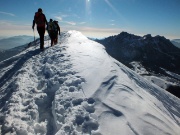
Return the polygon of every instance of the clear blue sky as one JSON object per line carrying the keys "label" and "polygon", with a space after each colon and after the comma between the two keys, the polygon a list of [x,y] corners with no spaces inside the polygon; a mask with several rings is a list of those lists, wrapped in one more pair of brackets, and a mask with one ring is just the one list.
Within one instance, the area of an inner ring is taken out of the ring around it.
{"label": "clear blue sky", "polygon": [[92,37],[106,37],[111,35],[115,35],[123,31],[126,31],[133,34],[140,35],[152,34],[153,36],[158,35],[164,36],[169,39],[180,38],[180,0],[0,0],[0,36],[27,35],[33,35],[32,27],[32,22],[34,14],[40,6],[43,10],[44,14],[45,14],[48,21],[51,18],[59,21],[61,27],[61,31],[74,30],[81,31],[84,35]]}

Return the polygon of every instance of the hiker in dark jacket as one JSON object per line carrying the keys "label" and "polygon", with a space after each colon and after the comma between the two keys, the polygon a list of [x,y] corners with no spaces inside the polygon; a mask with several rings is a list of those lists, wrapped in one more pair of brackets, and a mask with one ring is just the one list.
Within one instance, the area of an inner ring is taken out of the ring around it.
{"label": "hiker in dark jacket", "polygon": [[46,24],[48,27],[48,24],[46,18],[46,17],[43,13],[42,9],[40,8],[39,7],[38,12],[35,13],[33,23],[32,28],[34,31],[35,22],[37,26],[37,30],[39,34],[40,38],[40,49],[42,49],[43,51],[44,47],[44,40],[45,28]]}
{"label": "hiker in dark jacket", "polygon": [[54,21],[55,29],[55,44],[57,44],[58,40],[58,33],[60,36],[60,28],[58,24],[58,21]]}

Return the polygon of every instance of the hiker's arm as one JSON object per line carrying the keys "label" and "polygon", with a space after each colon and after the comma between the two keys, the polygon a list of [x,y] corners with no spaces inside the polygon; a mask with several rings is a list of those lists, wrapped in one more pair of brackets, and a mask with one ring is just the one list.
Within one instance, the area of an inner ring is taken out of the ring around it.
{"label": "hiker's arm", "polygon": [[60,26],[58,24],[58,28],[59,34],[60,36]]}
{"label": "hiker's arm", "polygon": [[44,15],[46,26],[47,24],[46,30],[48,30],[48,23],[45,15]]}
{"label": "hiker's arm", "polygon": [[59,28],[59,36],[60,34],[60,26]]}
{"label": "hiker's arm", "polygon": [[48,26],[48,24],[45,14],[44,16],[46,25]]}

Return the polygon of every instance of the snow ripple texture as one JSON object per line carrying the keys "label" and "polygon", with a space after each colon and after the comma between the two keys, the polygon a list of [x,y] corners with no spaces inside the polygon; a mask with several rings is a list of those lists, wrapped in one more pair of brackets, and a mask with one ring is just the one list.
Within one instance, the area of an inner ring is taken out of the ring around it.
{"label": "snow ripple texture", "polygon": [[43,52],[39,51],[39,45],[30,47],[21,53],[7,60],[0,63],[0,110],[0,134],[5,135],[115,135],[119,134],[128,135],[178,135],[180,132],[180,100],[144,79],[126,67],[109,56],[106,52],[103,46],[88,39],[79,32],[75,31],[70,31],[61,33],[57,46],[49,47],[50,41],[45,42],[46,49]]}

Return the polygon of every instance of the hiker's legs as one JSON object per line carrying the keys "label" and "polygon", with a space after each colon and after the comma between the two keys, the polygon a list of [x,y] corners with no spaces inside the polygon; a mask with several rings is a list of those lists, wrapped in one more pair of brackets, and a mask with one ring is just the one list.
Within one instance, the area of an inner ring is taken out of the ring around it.
{"label": "hiker's legs", "polygon": [[52,38],[52,33],[53,32],[49,31],[49,36],[51,40],[51,47],[53,43]]}
{"label": "hiker's legs", "polygon": [[44,49],[44,40],[45,28],[43,27],[37,27],[37,30],[39,34],[40,38],[40,49]]}
{"label": "hiker's legs", "polygon": [[50,31],[49,34],[51,41],[51,45],[52,47],[54,43],[53,38],[53,31]]}
{"label": "hiker's legs", "polygon": [[51,40],[51,46],[53,46],[53,42],[54,42],[52,37]]}
{"label": "hiker's legs", "polygon": [[57,44],[58,40],[58,32],[55,32],[55,44]]}
{"label": "hiker's legs", "polygon": [[58,34],[57,32],[56,42],[58,43]]}
{"label": "hiker's legs", "polygon": [[55,44],[55,32],[53,30],[52,35],[52,40],[54,46]]}

